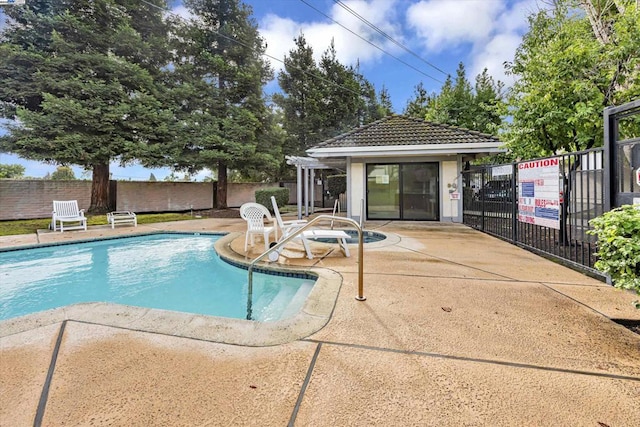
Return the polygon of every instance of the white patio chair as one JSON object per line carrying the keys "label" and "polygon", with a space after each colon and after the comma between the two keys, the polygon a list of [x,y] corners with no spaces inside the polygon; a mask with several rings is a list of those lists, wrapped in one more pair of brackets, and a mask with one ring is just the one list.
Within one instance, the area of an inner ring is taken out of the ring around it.
{"label": "white patio chair", "polygon": [[53,201],[52,223],[53,231],[58,231],[58,222],[60,232],[64,232],[64,222],[73,222],[78,224],[71,226],[67,226],[67,230],[80,229],[87,230],[87,219],[84,215],[84,210],[78,209],[78,205],[77,200],[71,200],[67,201]]}
{"label": "white patio chair", "polygon": [[[336,239],[346,257],[349,257],[350,255],[346,239],[351,238],[348,234],[341,230],[333,230],[317,228],[313,228],[302,232],[299,236],[292,240],[299,240],[303,245],[308,259],[313,259],[313,255],[310,249],[308,240],[321,238],[328,239]],[[277,223],[282,231],[282,238],[284,239],[292,233],[301,228],[307,224],[307,220],[295,220],[283,221],[278,208],[276,199],[273,195],[271,199]]]}
{"label": "white patio chair", "polygon": [[266,252],[269,247],[269,237],[272,231],[275,232],[275,238],[277,241],[277,229],[274,223],[274,226],[266,226],[264,222],[265,218],[270,222],[274,222],[268,209],[261,204],[250,202],[242,205],[240,209],[240,215],[247,223],[247,230],[245,236],[245,252],[247,251],[249,239],[252,247],[254,244],[254,235],[259,235],[263,236],[265,248]]}
{"label": "white patio chair", "polygon": [[289,235],[291,231],[298,229],[303,226],[309,221],[305,220],[290,220],[284,221],[281,216],[277,203],[275,196],[271,196],[271,201],[273,209],[276,219],[278,227],[280,228],[282,233],[282,237],[285,237]]}

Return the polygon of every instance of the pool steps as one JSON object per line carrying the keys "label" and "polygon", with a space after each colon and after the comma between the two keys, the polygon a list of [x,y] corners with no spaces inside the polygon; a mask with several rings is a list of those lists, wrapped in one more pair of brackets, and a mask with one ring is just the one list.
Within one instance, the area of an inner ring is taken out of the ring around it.
{"label": "pool steps", "polygon": [[315,283],[315,281],[304,281],[300,286],[296,293],[290,301],[287,307],[285,308],[280,316],[280,319],[283,319],[294,316],[302,307],[309,294]]}
{"label": "pool steps", "polygon": [[[304,281],[293,295],[291,287],[282,287],[276,295],[269,302],[267,296],[262,296],[253,304],[254,312],[253,320],[260,321],[274,321],[284,319],[292,316],[300,310],[306,299],[311,289],[316,281]],[[286,307],[278,317],[279,308],[286,304]]]}

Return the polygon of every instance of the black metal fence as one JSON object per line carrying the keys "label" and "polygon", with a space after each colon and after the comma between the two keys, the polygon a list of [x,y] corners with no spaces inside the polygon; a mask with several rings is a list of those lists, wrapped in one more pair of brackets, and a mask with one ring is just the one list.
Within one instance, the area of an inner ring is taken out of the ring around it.
{"label": "black metal fence", "polygon": [[[589,221],[603,213],[605,208],[605,196],[604,149],[599,148],[517,163],[479,167],[463,172],[463,222],[472,227],[531,250],[544,254],[595,275],[603,276],[594,269],[595,257],[595,238],[587,233],[590,227]],[[535,179],[523,179],[530,165],[553,165],[551,171],[557,170],[557,187],[553,181],[556,175],[545,177],[546,187],[559,192],[541,201],[528,192],[533,188]],[[539,213],[541,220],[535,218]]]}
{"label": "black metal fence", "polygon": [[618,106],[604,109],[605,147],[605,156],[608,160],[606,166],[610,172],[607,183],[607,191],[611,194],[610,201],[607,207],[616,207],[626,204],[638,204],[640,199],[640,99]]}

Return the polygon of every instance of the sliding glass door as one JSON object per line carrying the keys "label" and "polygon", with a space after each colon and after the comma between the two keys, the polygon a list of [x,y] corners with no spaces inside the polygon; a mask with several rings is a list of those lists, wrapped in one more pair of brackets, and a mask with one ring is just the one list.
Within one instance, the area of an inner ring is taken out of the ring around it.
{"label": "sliding glass door", "polygon": [[367,164],[367,219],[400,219],[400,206],[399,202],[400,188],[400,180],[399,165],[395,164],[376,164],[378,165]]}
{"label": "sliding glass door", "polygon": [[401,215],[402,219],[411,220],[437,220],[439,215],[438,196],[438,163],[413,163],[401,165],[402,175],[402,204]]}
{"label": "sliding glass door", "polygon": [[438,163],[403,163],[399,164],[367,164],[367,219],[427,220],[439,220],[439,207],[438,178],[439,174]]}

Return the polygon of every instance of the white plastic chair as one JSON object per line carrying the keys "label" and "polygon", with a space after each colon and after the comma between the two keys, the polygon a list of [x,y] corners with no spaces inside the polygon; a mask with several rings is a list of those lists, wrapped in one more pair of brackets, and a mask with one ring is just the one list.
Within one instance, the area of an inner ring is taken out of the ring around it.
{"label": "white plastic chair", "polygon": [[67,226],[67,230],[76,229],[80,229],[87,230],[87,219],[84,215],[84,210],[78,209],[78,205],[77,200],[72,200],[68,201],[53,201],[52,223],[53,231],[58,231],[58,222],[60,232],[64,232],[64,222],[74,222],[79,224],[72,226]]}
{"label": "white plastic chair", "polygon": [[247,251],[249,239],[252,247],[254,244],[254,235],[259,235],[263,236],[265,248],[266,252],[269,247],[269,237],[272,231],[275,232],[275,238],[277,241],[277,228],[275,226],[265,226],[264,219],[266,218],[269,222],[274,222],[268,209],[261,204],[250,202],[242,205],[240,209],[240,215],[247,223],[247,230],[245,236],[245,252]]}

